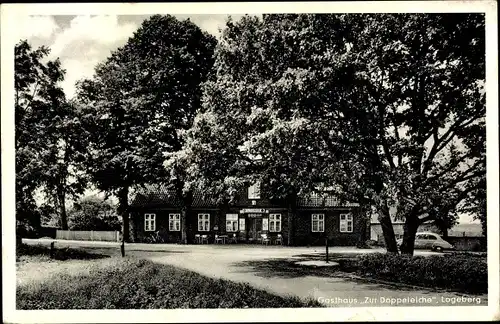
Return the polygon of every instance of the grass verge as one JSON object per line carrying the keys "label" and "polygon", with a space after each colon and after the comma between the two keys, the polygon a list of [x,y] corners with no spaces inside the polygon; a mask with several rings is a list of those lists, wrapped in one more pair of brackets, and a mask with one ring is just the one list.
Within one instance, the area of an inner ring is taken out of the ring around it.
{"label": "grass verge", "polygon": [[208,278],[191,271],[180,269],[170,266],[156,264],[149,261],[130,258],[125,258],[106,268],[94,268],[86,275],[78,275],[62,274],[45,281],[17,287],[17,309],[164,309],[187,308],[271,308],[294,307],[320,307],[319,302],[312,300],[304,301],[297,297],[291,296],[282,297],[263,290],[256,289],[247,284],[237,283],[221,279]]}

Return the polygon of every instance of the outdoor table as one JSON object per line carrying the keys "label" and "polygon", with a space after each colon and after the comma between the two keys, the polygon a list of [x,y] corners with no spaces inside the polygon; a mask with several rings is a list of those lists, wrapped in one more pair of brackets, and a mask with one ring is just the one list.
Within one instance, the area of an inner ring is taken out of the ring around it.
{"label": "outdoor table", "polygon": [[222,239],[223,244],[226,244],[226,239],[229,237],[226,235],[219,235],[218,237]]}

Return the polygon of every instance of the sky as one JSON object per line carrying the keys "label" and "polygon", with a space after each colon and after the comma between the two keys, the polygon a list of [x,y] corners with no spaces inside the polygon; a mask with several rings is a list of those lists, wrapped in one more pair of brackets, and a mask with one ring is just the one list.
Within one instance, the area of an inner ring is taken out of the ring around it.
{"label": "sky", "polygon": [[[42,45],[48,46],[51,50],[50,59],[59,58],[66,73],[65,79],[62,86],[68,98],[72,97],[75,92],[75,82],[83,78],[92,76],[96,64],[105,60],[112,51],[125,44],[128,39],[140,25],[140,24],[151,15],[85,15],[78,16],[55,15],[51,16],[25,16],[17,22],[16,34],[18,40],[25,39],[35,48]],[[183,20],[188,18],[202,29],[217,37],[219,33],[219,28],[223,28],[228,15],[206,15],[198,14],[196,15],[174,15],[179,19]],[[243,15],[231,15],[236,20]]]}

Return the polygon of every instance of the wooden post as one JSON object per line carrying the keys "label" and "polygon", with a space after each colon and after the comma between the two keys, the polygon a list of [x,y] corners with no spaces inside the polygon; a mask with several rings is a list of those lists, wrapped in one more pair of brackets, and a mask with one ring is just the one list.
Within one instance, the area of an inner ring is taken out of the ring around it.
{"label": "wooden post", "polygon": [[325,239],[326,255],[326,263],[329,263],[329,257],[328,242],[328,236],[326,236]]}
{"label": "wooden post", "polygon": [[53,240],[50,245],[50,258],[53,259],[54,257],[54,250],[55,250],[54,246],[55,242]]}
{"label": "wooden post", "polygon": [[124,246],[125,241],[123,240],[122,239],[121,248],[121,253],[122,257],[125,257],[125,244]]}

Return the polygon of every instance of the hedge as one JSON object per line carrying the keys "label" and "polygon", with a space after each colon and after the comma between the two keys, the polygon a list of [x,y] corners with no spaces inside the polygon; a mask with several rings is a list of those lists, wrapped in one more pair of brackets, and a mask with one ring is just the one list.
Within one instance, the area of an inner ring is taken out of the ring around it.
{"label": "hedge", "polygon": [[422,286],[436,288],[441,288],[471,293],[486,293],[488,288],[487,263],[480,258],[471,258],[467,256],[452,255],[448,256],[413,256],[390,254],[374,253],[365,255],[359,257],[358,262],[357,271],[359,274],[384,280],[418,286]]}

